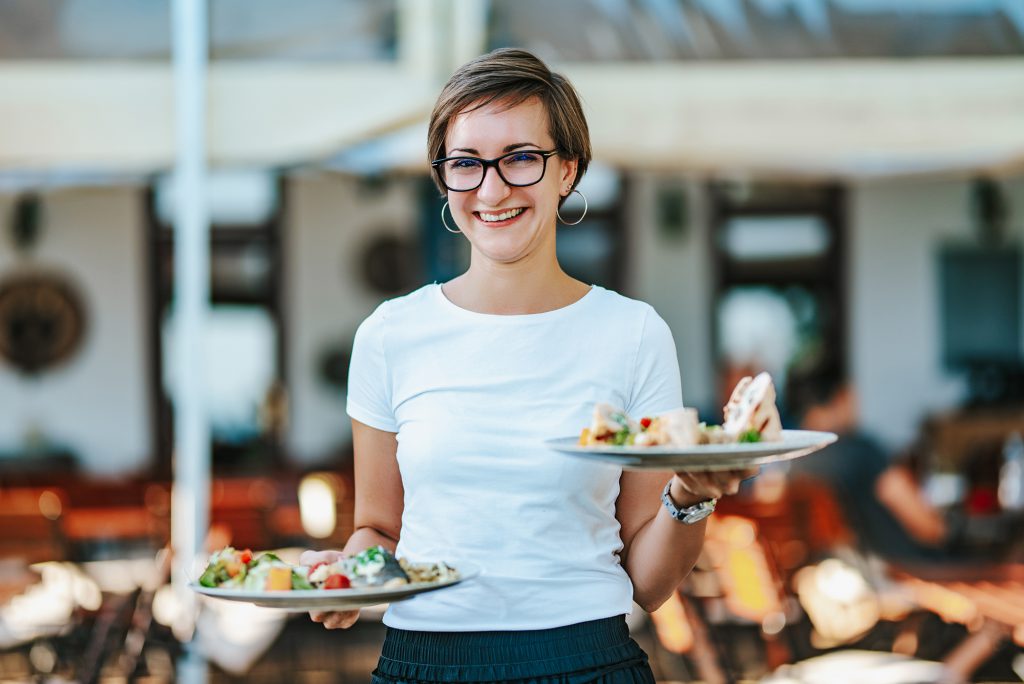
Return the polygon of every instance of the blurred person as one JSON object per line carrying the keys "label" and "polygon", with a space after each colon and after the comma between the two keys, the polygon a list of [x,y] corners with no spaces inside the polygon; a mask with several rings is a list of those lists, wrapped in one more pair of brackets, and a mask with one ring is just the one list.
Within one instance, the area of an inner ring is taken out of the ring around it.
{"label": "blurred person", "polygon": [[[444,87],[431,116],[427,145],[436,184],[447,199],[445,227],[469,241],[472,259],[465,274],[384,303],[358,328],[352,356],[347,409],[352,419],[355,455],[356,530],[341,551],[304,552],[303,564],[332,560],[379,544],[409,559],[470,561],[484,570],[474,581],[391,605],[384,618],[388,631],[373,683],[414,681],[654,682],[645,654],[629,636],[625,620],[634,602],[652,611],[674,592],[702,550],[706,517],[717,498],[735,491],[752,470],[694,474],[627,471],[557,455],[542,446],[542,440],[586,425],[595,400],[617,404],[633,415],[654,415],[683,405],[675,346],[667,325],[649,305],[573,279],[557,263],[555,236],[560,207],[584,174],[591,157],[588,129],[577,94],[569,82],[526,51],[503,48],[461,66]],[[351,627],[358,611],[311,614],[328,628]]]}
{"label": "blurred person", "polygon": [[953,525],[949,516],[931,504],[918,482],[913,464],[905,459],[892,460],[880,443],[860,427],[857,393],[851,383],[834,367],[821,367],[807,371],[793,371],[787,381],[787,420],[801,429],[834,432],[840,437],[837,442],[809,457],[792,461],[790,476],[809,476],[819,479],[833,491],[852,530],[863,548],[888,560],[904,562],[950,560],[955,559],[954,548],[959,525]]}
{"label": "blurred person", "polygon": [[[877,555],[888,562],[928,568],[937,564],[961,565],[979,559],[970,553],[980,540],[990,547],[994,536],[1005,536],[1008,524],[1015,524],[1016,516],[969,517],[956,510],[943,511],[930,502],[919,482],[921,449],[912,449],[903,456],[891,461],[880,443],[860,427],[857,396],[854,388],[837,369],[825,367],[806,372],[792,373],[787,384],[787,407],[789,418],[803,429],[835,432],[839,437],[837,442],[809,457],[791,462],[790,476],[811,476],[827,484],[835,494],[851,528],[863,550]],[[965,681],[1007,641],[1013,628],[987,618],[941,659],[951,681]]]}

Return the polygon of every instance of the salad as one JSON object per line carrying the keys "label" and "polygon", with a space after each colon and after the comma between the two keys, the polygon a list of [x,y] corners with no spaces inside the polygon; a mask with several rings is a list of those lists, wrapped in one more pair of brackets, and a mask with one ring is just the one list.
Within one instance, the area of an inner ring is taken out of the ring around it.
{"label": "salad", "polygon": [[412,563],[397,558],[383,546],[375,546],[349,557],[345,557],[331,563],[322,562],[309,566],[288,564],[271,552],[254,555],[250,549],[238,550],[229,546],[214,553],[199,580],[203,587],[255,591],[324,590],[375,587],[387,588],[412,583],[449,581],[460,577],[455,569],[444,563]]}
{"label": "salad", "polygon": [[617,407],[601,403],[596,405],[590,426],[582,430],[579,441],[580,446],[661,446],[665,445],[685,447],[704,444],[722,444],[779,441],[782,437],[782,427],[775,401],[776,395],[770,374],[762,373],[755,377],[746,377],[740,380],[723,410],[724,421],[721,426],[699,422],[696,409],[683,407],[654,417],[644,417],[637,421]]}

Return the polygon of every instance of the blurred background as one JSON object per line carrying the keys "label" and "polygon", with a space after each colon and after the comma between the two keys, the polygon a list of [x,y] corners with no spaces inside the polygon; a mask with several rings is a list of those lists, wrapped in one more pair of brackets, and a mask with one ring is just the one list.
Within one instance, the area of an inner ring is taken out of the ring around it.
{"label": "blurred background", "polygon": [[[840,432],[834,449],[766,472],[715,515],[702,562],[673,600],[652,616],[637,612],[630,622],[662,681],[838,681],[836,672],[893,681],[1024,681],[1024,359],[1021,243],[1024,238],[1024,2],[1006,0],[207,0],[199,23],[175,25],[172,0],[0,0],[0,681],[366,681],[384,632],[373,610],[348,634],[328,633],[304,618],[213,602],[194,608],[169,586],[173,478],[193,453],[176,440],[176,398],[205,406],[201,466],[209,459],[209,519],[208,546],[293,549],[341,546],[352,525],[350,428],[344,409],[349,355],[356,326],[380,301],[459,274],[469,261],[465,241],[444,231],[425,156],[426,121],[439,88],[458,64],[498,46],[526,47],[568,76],[583,95],[596,159],[580,187],[590,206],[582,224],[559,228],[559,257],[570,274],[653,304],[677,340],[685,401],[713,423],[737,378],[764,369],[774,374],[785,426]],[[198,329],[181,309],[180,226],[198,199],[208,214],[208,302]],[[202,95],[207,171],[192,194],[173,170],[187,154],[179,105]],[[200,25],[208,57],[204,81],[177,76],[175,35]],[[182,367],[184,345],[202,369]],[[187,504],[206,510],[204,493]]]}

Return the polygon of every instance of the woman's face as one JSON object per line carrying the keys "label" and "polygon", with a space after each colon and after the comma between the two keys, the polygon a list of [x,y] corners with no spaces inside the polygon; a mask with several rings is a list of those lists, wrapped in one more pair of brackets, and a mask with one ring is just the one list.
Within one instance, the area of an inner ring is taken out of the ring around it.
{"label": "woman's face", "polygon": [[[548,158],[543,178],[536,184],[525,187],[508,186],[493,168],[487,168],[482,184],[474,191],[447,193],[450,209],[456,223],[473,246],[474,252],[493,262],[514,263],[546,247],[553,251],[557,210],[560,197],[568,194],[575,175],[576,163],[554,155]],[[449,126],[446,139],[446,153],[448,157],[464,155],[492,159],[516,150],[552,150],[556,146],[549,133],[546,108],[540,100],[533,98],[511,108],[505,103],[497,102],[456,115]]]}

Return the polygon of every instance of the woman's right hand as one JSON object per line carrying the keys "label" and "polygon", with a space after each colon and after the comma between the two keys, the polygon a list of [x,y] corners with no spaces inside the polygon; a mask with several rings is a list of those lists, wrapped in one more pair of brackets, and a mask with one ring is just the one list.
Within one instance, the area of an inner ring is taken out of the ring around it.
{"label": "woman's right hand", "polygon": [[[350,627],[358,620],[360,610],[356,609],[348,611],[313,611],[309,613],[312,620],[322,624],[328,629],[346,629]],[[324,551],[317,551],[307,550],[302,553],[299,560],[300,564],[310,567],[319,562],[332,563],[343,557],[342,552],[330,550]]]}

